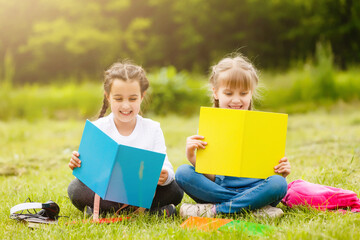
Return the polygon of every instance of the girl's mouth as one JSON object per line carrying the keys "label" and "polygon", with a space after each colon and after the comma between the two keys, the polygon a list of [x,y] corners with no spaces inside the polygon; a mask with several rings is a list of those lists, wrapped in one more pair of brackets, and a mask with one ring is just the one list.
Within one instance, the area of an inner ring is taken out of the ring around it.
{"label": "girl's mouth", "polygon": [[242,109],[242,105],[238,105],[240,106],[229,106],[230,109]]}
{"label": "girl's mouth", "polygon": [[129,116],[132,112],[133,111],[128,111],[126,112],[120,111],[121,114],[127,116]]}

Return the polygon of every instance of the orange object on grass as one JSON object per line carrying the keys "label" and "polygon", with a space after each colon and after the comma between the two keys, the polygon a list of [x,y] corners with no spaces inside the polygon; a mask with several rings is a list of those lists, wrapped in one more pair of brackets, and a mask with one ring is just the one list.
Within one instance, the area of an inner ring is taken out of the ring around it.
{"label": "orange object on grass", "polygon": [[181,224],[181,227],[185,229],[186,228],[190,228],[199,229],[205,231],[210,231],[215,230],[224,225],[234,220],[230,219],[211,218],[193,217],[189,217],[188,219]]}
{"label": "orange object on grass", "polygon": [[118,217],[120,218],[101,218],[94,220],[89,221],[92,223],[113,223],[122,221],[130,219],[130,217],[126,217],[124,218]]}
{"label": "orange object on grass", "polygon": [[[107,223],[114,223],[131,219],[131,217],[119,217],[117,218],[100,218],[96,220],[92,219],[84,220],[81,221],[81,223],[100,223],[98,224]],[[66,223],[66,225],[71,224],[75,224],[80,223],[77,221],[72,221],[74,222]]]}

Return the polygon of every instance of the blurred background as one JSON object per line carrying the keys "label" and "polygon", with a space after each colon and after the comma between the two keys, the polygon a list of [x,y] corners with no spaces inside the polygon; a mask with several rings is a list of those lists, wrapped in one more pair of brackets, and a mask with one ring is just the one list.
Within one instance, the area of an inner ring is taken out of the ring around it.
{"label": "blurred background", "polygon": [[151,86],[144,109],[145,114],[162,115],[172,113],[191,116],[198,113],[199,105],[210,105],[207,78],[209,67],[231,52],[241,52],[250,59],[259,70],[262,84],[262,98],[256,105],[259,110],[277,111],[291,113],[305,112],[320,108],[330,109],[334,106],[358,105],[360,93],[360,0],[229,0],[225,1],[211,0],[184,0],[180,1],[148,0],[0,0],[0,120],[6,121],[15,118],[34,120],[40,118],[67,119],[72,118],[79,119],[95,117],[102,102],[102,72],[115,61],[127,59],[143,66],[147,71]]}

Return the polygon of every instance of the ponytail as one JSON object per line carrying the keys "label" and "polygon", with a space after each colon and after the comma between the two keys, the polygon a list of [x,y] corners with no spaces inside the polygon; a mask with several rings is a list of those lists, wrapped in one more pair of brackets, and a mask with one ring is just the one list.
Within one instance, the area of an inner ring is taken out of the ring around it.
{"label": "ponytail", "polygon": [[98,117],[99,118],[103,117],[105,114],[109,104],[107,99],[106,94],[104,94],[103,103],[100,113]]}

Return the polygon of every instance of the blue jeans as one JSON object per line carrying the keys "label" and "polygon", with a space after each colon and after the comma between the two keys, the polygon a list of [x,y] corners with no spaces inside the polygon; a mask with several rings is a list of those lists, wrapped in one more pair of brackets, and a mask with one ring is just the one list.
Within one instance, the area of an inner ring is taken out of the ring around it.
{"label": "blue jeans", "polygon": [[287,183],[284,177],[277,175],[270,176],[266,179],[258,179],[216,176],[215,183],[200,173],[195,172],[195,167],[188,165],[182,165],[177,169],[175,178],[179,186],[194,200],[199,203],[214,203],[216,208],[216,213],[233,213],[240,212],[244,210],[252,210],[261,208],[267,205],[276,206],[286,194],[287,190]]}

